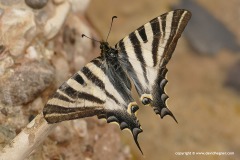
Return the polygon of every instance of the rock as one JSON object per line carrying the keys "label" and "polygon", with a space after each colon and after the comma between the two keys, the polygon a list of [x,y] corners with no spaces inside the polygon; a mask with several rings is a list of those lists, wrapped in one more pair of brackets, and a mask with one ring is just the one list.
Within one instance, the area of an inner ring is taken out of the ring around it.
{"label": "rock", "polygon": [[81,119],[77,120],[73,120],[72,122],[72,126],[75,131],[75,133],[77,133],[79,137],[83,138],[87,136],[88,134],[87,128],[87,124],[85,120]]}
{"label": "rock", "polygon": [[50,135],[50,138],[55,141],[59,143],[61,143],[68,142],[72,140],[73,136],[72,132],[69,131],[73,130],[68,127],[70,127],[69,123],[63,123],[59,125],[58,125]]}
{"label": "rock", "polygon": [[12,66],[13,66],[14,62],[14,61],[11,56],[6,56],[4,59],[0,60],[0,76],[4,74],[6,70]]}
{"label": "rock", "polygon": [[72,7],[71,8],[73,12],[79,12],[84,13],[86,10],[90,2],[90,0],[69,0],[71,4]]}
{"label": "rock", "polygon": [[32,60],[38,60],[42,58],[42,55],[38,52],[34,46],[29,46],[26,51],[25,57]]}
{"label": "rock", "polygon": [[222,49],[229,49],[233,51],[234,52],[239,52],[240,50],[240,45],[238,44],[237,43],[236,38],[233,33],[226,28],[226,26],[217,19],[210,13],[204,8],[200,6],[197,2],[198,1],[190,0],[182,0],[180,4],[173,8],[182,8],[187,9],[192,12],[192,16],[190,21],[189,22],[185,31],[184,32],[191,46],[198,52],[202,54],[207,54],[212,55],[217,53]]}
{"label": "rock", "polygon": [[8,105],[4,105],[0,103],[0,125],[3,124],[6,126],[10,126],[16,130],[16,133],[20,133],[19,132],[28,122],[28,116],[27,118],[25,113],[24,115],[24,112],[22,108],[22,106],[16,106],[12,107]]}
{"label": "rock", "polygon": [[42,106],[44,106],[44,103],[42,98],[41,97],[37,97],[32,103],[31,102],[29,108],[30,112],[34,112],[35,114],[39,112],[41,109],[42,111]]}
{"label": "rock", "polygon": [[16,4],[17,4],[22,0],[0,0],[0,4],[8,6]]}
{"label": "rock", "polygon": [[3,147],[4,147],[4,145],[8,144],[11,140],[12,139],[16,136],[15,129],[13,127],[6,125],[0,125],[0,148]]}
{"label": "rock", "polygon": [[3,14],[0,18],[0,36],[1,34],[0,40],[0,44],[7,48],[5,48],[5,50],[9,50],[9,52],[11,55],[16,57],[21,55],[24,53],[24,49],[28,46],[36,35],[36,25],[34,21],[34,13],[30,10],[21,8],[7,8],[3,10]]}
{"label": "rock", "polygon": [[61,4],[56,6],[55,12],[54,16],[47,21],[45,26],[44,27],[44,36],[48,39],[52,39],[60,30],[70,10],[70,5],[68,1],[65,2]]}
{"label": "rock", "polygon": [[35,98],[54,81],[54,70],[52,66],[45,62],[31,61],[29,62],[25,62],[18,66],[13,69],[12,73],[7,73],[2,76],[0,80],[1,81],[0,86],[0,99],[2,103],[10,105],[17,105],[24,104],[29,102]]}
{"label": "rock", "polygon": [[49,0],[25,0],[25,3],[30,7],[34,9],[40,9],[44,7],[45,5],[46,7],[46,5],[48,1]]}

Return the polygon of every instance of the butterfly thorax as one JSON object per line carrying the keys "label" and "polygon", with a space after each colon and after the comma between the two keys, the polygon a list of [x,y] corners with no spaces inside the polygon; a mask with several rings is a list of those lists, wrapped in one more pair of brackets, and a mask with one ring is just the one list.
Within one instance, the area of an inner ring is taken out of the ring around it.
{"label": "butterfly thorax", "polygon": [[101,57],[106,60],[113,60],[117,58],[118,52],[117,50],[111,47],[108,43],[109,42],[101,42],[100,46],[101,52]]}

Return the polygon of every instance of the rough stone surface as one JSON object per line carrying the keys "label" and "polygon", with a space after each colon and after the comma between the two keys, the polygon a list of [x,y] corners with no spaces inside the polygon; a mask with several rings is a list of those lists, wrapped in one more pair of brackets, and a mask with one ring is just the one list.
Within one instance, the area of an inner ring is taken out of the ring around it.
{"label": "rough stone surface", "polygon": [[15,130],[14,128],[10,126],[0,125],[0,146],[2,147],[11,141],[11,139],[13,139],[16,135]]}
{"label": "rough stone surface", "polygon": [[7,5],[8,6],[16,4],[20,2],[22,0],[0,0],[0,3],[3,5]]}
{"label": "rough stone surface", "polygon": [[72,6],[73,7],[71,7],[73,12],[77,12],[84,13],[86,10],[90,2],[90,0],[68,0],[71,2]]}
{"label": "rough stone surface", "polygon": [[41,9],[42,8],[47,4],[48,0],[25,0],[25,3],[30,7],[34,9]]}
{"label": "rough stone surface", "polygon": [[7,56],[5,57],[4,58],[4,59],[0,61],[0,75],[3,75],[7,69],[11,67],[12,65],[13,67],[14,62],[13,58],[11,56]]}
{"label": "rough stone surface", "polygon": [[21,55],[24,54],[24,51],[31,42],[36,35],[36,25],[34,21],[34,13],[30,10],[26,8],[14,8],[8,7],[3,10],[3,14],[0,19],[0,44],[7,48],[5,50],[9,52],[12,56],[16,57]]}
{"label": "rough stone surface", "polygon": [[0,95],[1,103],[3,103],[9,105],[18,105],[26,103],[34,99],[35,98],[45,89],[53,82],[54,76],[54,68],[50,65],[48,63],[35,61],[31,61],[29,62],[24,62],[15,68],[13,68],[14,71],[7,74],[1,77],[0,82]]}

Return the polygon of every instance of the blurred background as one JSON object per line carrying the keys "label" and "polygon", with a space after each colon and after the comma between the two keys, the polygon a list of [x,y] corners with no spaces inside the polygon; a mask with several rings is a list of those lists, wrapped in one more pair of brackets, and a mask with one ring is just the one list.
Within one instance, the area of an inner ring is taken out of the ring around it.
{"label": "blurred background", "polygon": [[[145,156],[141,155],[134,143],[131,135],[125,131],[121,134],[123,140],[126,144],[130,144],[134,155],[132,159],[145,159],[150,160],[171,159],[240,159],[240,140],[239,136],[240,112],[240,51],[239,52],[240,33],[239,29],[240,23],[240,0],[198,0],[194,1],[188,0],[184,1],[174,0],[134,0],[130,1],[126,0],[119,1],[115,0],[102,0],[100,1],[92,0],[87,11],[87,16],[93,25],[99,32],[104,40],[107,34],[112,16],[116,15],[119,18],[114,21],[112,30],[108,41],[112,46],[125,36],[151,19],[175,8],[182,8],[190,10],[193,14],[189,24],[186,28],[183,35],[180,39],[177,46],[172,59],[168,65],[168,78],[169,82],[166,88],[169,96],[168,103],[169,107],[176,117],[179,123],[177,125],[169,116],[162,119],[155,115],[151,108],[141,107],[138,116],[144,132],[138,138]],[[233,156],[220,156],[216,155],[208,156],[185,156],[178,156],[176,152],[234,152]]]}

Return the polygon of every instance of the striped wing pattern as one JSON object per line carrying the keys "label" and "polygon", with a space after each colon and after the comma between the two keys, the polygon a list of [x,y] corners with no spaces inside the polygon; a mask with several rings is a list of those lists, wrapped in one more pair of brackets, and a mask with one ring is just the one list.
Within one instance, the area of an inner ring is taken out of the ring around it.
{"label": "striped wing pattern", "polygon": [[166,115],[170,115],[176,120],[171,111],[166,107],[166,101],[168,97],[164,90],[165,85],[168,82],[165,77],[167,70],[166,66],[168,62],[172,56],[172,54],[175,49],[177,42],[181,35],[191,16],[190,12],[185,10],[179,9],[180,10],[171,11],[153,19],[130,34],[123,39],[114,46],[119,52],[120,61],[123,67],[127,72],[129,76],[133,81],[142,102],[145,105],[153,107],[155,113],[160,115],[162,119]]}
{"label": "striped wing pattern", "polygon": [[110,47],[107,42],[101,42],[101,56],[95,58],[69,79],[61,85],[48,101],[43,110],[44,118],[50,123],[55,123],[67,120],[95,116],[106,119],[108,123],[113,122],[117,122],[121,129],[129,129],[139,149],[141,150],[137,140],[138,134],[143,131],[136,116],[136,112],[139,108],[131,94],[132,87],[130,79],[132,80],[135,87],[143,104],[149,106],[153,107],[154,111],[163,118],[166,115],[170,115],[176,120],[172,113],[166,106],[165,102],[168,97],[163,89],[167,82],[165,77],[167,70],[166,66],[171,57],[176,45],[177,41],[180,37],[187,23],[191,16],[190,12],[183,10],[176,10],[167,13],[155,18],[121,40],[115,46],[115,48]]}

